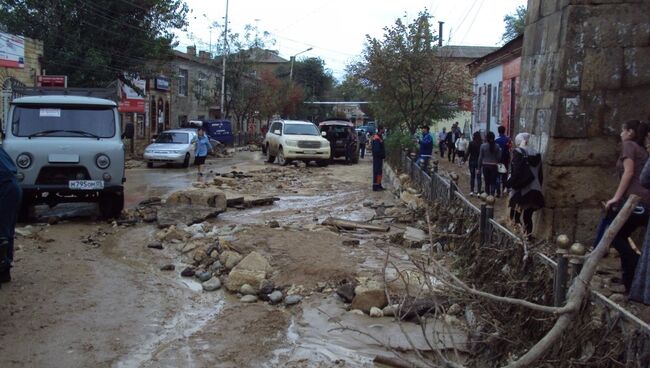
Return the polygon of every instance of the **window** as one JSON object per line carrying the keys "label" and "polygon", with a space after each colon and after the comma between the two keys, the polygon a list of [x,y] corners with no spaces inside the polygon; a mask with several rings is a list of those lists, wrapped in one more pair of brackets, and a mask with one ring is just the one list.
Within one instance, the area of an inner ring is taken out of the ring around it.
{"label": "window", "polygon": [[206,74],[202,72],[199,72],[198,76],[196,90],[198,98],[199,97],[205,97],[207,93],[207,89],[206,88],[207,84],[207,80],[208,78]]}
{"label": "window", "polygon": [[282,132],[281,131],[282,128],[281,123],[278,122],[274,123],[273,123],[271,127],[271,131],[273,134],[277,134],[274,132],[278,131]]}
{"label": "window", "polygon": [[497,121],[500,121],[501,119],[501,107],[503,100],[502,102],[503,87],[503,83],[501,82],[499,82],[498,87],[496,115],[497,117]]}
{"label": "window", "polygon": [[318,136],[319,132],[315,125],[309,124],[285,124],[284,134],[289,135],[307,135]]}
{"label": "window", "polygon": [[12,125],[13,134],[20,137],[37,136],[78,137],[89,137],[109,138],[115,136],[116,128],[114,107],[106,106],[53,106],[17,105],[14,111]]}
{"label": "window", "polygon": [[496,116],[497,106],[497,86],[493,87],[492,96],[492,110],[491,114],[492,116]]}
{"label": "window", "polygon": [[189,133],[168,132],[164,132],[158,136],[158,138],[154,141],[157,143],[182,144],[186,144],[189,143]]}
{"label": "window", "polygon": [[178,80],[178,94],[182,96],[187,96],[188,88],[188,70],[184,69],[179,69]]}

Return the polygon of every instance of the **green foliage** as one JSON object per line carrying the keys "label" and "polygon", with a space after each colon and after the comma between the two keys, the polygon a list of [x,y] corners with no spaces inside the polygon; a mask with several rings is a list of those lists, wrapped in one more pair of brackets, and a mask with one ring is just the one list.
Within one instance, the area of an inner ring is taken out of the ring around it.
{"label": "green foliage", "polygon": [[90,87],[104,87],[118,78],[123,78],[123,73],[148,75],[148,62],[152,60],[165,60],[170,59],[173,39],[173,30],[185,28],[188,6],[181,0],[28,0],[0,0],[0,24],[3,24],[8,32],[44,41],[44,67],[49,74],[58,74],[67,75],[69,86]]}
{"label": "green foliage", "polygon": [[527,9],[525,6],[521,5],[522,6],[517,7],[514,13],[504,16],[505,30],[502,39],[503,43],[506,43],[514,39],[519,36],[524,34]]}
{"label": "green foliage", "polygon": [[417,149],[417,144],[415,140],[414,135],[408,131],[404,130],[397,130],[390,133],[384,140],[385,146],[388,152],[396,152],[405,148],[407,148],[411,151]]}
{"label": "green foliage", "polygon": [[471,86],[470,79],[465,66],[454,63],[438,56],[437,47],[438,36],[434,33],[430,21],[431,17],[425,9],[411,24],[404,23],[402,19],[397,19],[394,25],[386,28],[382,39],[367,37],[367,43],[363,53],[363,60],[349,67],[359,80],[373,102],[372,109],[375,117],[388,127],[405,128],[412,133],[423,123],[438,119],[450,118],[458,109],[458,100],[468,94]]}

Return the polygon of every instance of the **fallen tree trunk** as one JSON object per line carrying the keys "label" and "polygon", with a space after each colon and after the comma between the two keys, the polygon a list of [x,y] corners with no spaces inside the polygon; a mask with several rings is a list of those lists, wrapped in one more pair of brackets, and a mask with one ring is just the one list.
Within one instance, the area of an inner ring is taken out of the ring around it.
{"label": "fallen tree trunk", "polygon": [[506,368],[528,367],[544,355],[562,336],[568,327],[574,322],[576,313],[580,310],[580,307],[588,295],[590,282],[597,268],[598,263],[607,253],[614,238],[628,219],[634,209],[640,198],[635,195],[631,195],[626,202],[624,206],[615,218],[601,239],[596,248],[587,258],[580,273],[573,281],[568,293],[566,306],[561,309],[568,311],[560,316],[551,330],[519,359],[507,365]]}
{"label": "fallen tree trunk", "polygon": [[322,225],[329,226],[334,226],[343,229],[353,230],[356,229],[364,229],[369,231],[384,232],[389,232],[389,226],[384,226],[353,221],[329,217],[322,222]]}

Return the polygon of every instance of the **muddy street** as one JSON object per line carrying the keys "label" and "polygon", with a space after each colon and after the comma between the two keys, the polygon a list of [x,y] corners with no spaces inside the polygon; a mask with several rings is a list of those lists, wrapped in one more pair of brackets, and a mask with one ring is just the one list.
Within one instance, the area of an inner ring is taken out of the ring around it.
{"label": "muddy street", "polygon": [[[282,167],[264,162],[260,152],[238,152],[234,157],[209,161],[207,176],[199,182],[193,169],[132,167],[127,170],[127,220],[108,223],[97,220],[93,205],[38,209],[39,219],[29,224],[19,224],[14,280],[0,289],[0,356],[1,367],[123,367],[370,366],[374,357],[386,352],[386,348],[350,328],[368,332],[396,349],[409,350],[409,343],[401,336],[400,327],[390,317],[372,318],[368,314],[371,307],[351,305],[336,292],[345,284],[369,288],[384,278],[382,246],[405,226],[393,223],[389,232],[337,229],[322,224],[328,217],[367,222],[388,209],[406,208],[388,191],[376,193],[369,190],[371,166],[368,157],[357,165],[334,164],[324,168],[304,165]],[[220,191],[229,208],[224,212],[195,221],[162,227],[160,220],[162,211],[195,211],[181,203],[167,207],[159,202],[173,202],[174,192],[186,190]],[[234,285],[234,272],[256,254],[269,267],[252,293],[245,291],[250,285]],[[433,332],[447,337],[438,344],[458,346],[465,336],[443,323],[429,325]],[[147,219],[147,212],[158,210],[158,222]],[[425,351],[427,343],[415,341]],[[379,312],[387,302],[379,300]],[[401,328],[421,329],[415,324]],[[272,197],[271,203],[258,200]]]}

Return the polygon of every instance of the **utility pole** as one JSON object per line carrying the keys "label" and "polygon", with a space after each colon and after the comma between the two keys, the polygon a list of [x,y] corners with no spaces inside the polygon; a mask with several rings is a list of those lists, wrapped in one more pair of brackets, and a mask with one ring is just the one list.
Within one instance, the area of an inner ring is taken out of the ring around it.
{"label": "utility pole", "polygon": [[228,16],[229,0],[226,0],[225,26],[224,31],[224,52],[222,56],[222,72],[221,95],[220,107],[221,113],[221,119],[225,118],[224,114],[225,108],[224,110],[225,89],[226,67],[226,59],[228,52],[228,42],[227,38],[228,26]]}
{"label": "utility pole", "polygon": [[300,55],[301,54],[312,50],[313,48],[311,47],[298,53],[290,57],[291,64],[290,65],[290,82],[292,82],[293,69],[294,63],[296,56]]}

